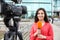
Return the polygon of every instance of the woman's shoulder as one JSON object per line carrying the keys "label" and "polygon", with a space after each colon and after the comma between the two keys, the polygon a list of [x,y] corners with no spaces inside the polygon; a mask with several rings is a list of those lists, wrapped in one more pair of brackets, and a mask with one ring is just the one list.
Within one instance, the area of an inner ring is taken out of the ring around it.
{"label": "woman's shoulder", "polygon": [[51,23],[47,22],[46,23],[47,25],[51,25]]}
{"label": "woman's shoulder", "polygon": [[36,26],[36,25],[35,21],[32,25],[32,27]]}
{"label": "woman's shoulder", "polygon": [[51,23],[47,22],[46,21],[46,25],[49,27],[52,27]]}
{"label": "woman's shoulder", "polygon": [[35,21],[32,25],[33,26],[37,25],[36,24]]}

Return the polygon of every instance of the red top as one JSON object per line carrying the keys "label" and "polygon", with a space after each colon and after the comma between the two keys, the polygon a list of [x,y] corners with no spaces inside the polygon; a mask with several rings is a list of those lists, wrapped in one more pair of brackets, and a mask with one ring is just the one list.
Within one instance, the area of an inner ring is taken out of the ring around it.
{"label": "red top", "polygon": [[50,23],[45,23],[41,29],[39,30],[41,30],[41,34],[47,37],[45,38],[47,39],[43,39],[36,37],[38,36],[34,37],[33,34],[37,31],[38,27],[37,29],[37,24],[35,22],[32,26],[30,33],[30,40],[53,40],[53,32],[52,27]]}

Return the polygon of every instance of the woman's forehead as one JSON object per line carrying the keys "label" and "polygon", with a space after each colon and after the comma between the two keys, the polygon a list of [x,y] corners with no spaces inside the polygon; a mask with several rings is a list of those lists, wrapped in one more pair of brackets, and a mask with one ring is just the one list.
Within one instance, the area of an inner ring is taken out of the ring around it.
{"label": "woman's forehead", "polygon": [[38,13],[42,13],[40,12],[44,13],[44,11],[43,10],[39,10]]}

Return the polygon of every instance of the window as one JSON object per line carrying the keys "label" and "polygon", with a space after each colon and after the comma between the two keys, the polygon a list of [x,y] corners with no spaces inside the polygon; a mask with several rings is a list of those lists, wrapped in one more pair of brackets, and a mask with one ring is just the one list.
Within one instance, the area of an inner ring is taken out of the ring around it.
{"label": "window", "polygon": [[50,2],[51,4],[51,0],[22,0],[22,2]]}

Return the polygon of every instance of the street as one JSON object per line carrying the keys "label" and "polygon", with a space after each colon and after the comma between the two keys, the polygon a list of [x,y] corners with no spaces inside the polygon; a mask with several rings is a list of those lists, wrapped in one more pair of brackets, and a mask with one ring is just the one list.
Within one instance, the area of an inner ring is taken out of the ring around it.
{"label": "street", "polygon": [[56,21],[51,25],[53,26],[54,34],[54,40],[60,40],[60,21]]}

